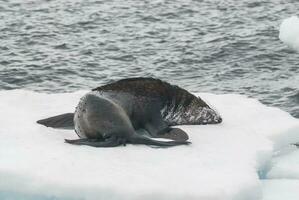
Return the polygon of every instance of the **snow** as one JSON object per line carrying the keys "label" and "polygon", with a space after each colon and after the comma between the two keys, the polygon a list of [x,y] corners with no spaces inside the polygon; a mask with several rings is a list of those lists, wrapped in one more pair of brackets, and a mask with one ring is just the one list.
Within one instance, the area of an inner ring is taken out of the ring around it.
{"label": "snow", "polygon": [[293,49],[299,51],[299,19],[297,16],[293,16],[283,20],[283,21],[280,26],[279,36],[280,40]]}
{"label": "snow", "polygon": [[[280,189],[279,181],[271,180],[263,180],[259,178],[289,178],[283,168],[283,156],[293,156],[292,164],[298,165],[296,157],[296,149],[288,144],[299,142],[299,120],[292,117],[287,113],[276,108],[268,107],[253,99],[234,94],[219,95],[202,93],[198,95],[205,100],[220,113],[223,119],[223,123],[215,125],[189,126],[181,126],[190,136],[191,145],[168,148],[153,148],[142,145],[130,145],[113,148],[96,148],[85,146],[76,146],[64,143],[64,138],[73,139],[78,138],[73,130],[61,130],[44,127],[34,122],[39,119],[68,112],[73,112],[80,97],[88,91],[79,91],[74,93],[52,94],[46,94],[20,90],[0,91],[1,124],[0,129],[0,199],[81,199],[131,199],[197,199],[246,200],[271,199],[271,191]],[[294,191],[299,182],[289,180],[290,191]],[[294,179],[298,177],[294,169]]]}
{"label": "snow", "polygon": [[298,190],[299,186],[299,180],[282,179],[278,179],[278,180],[262,180],[263,186],[264,197],[263,200],[298,200],[299,198],[299,194]]}
{"label": "snow", "polygon": [[299,179],[299,152],[298,148],[294,146],[291,146],[288,148],[280,151],[275,154],[274,155],[271,161],[271,167],[267,174],[267,178],[270,179]]}

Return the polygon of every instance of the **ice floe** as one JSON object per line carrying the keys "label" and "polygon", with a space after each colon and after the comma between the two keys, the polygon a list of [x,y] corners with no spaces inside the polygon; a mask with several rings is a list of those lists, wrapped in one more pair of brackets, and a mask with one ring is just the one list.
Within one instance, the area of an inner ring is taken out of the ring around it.
{"label": "ice floe", "polygon": [[[271,188],[275,189],[280,186],[276,184],[267,184],[259,178],[277,177],[284,165],[274,165],[276,153],[283,149],[289,148],[291,143],[299,141],[299,121],[280,109],[266,106],[254,99],[234,94],[227,94],[219,95],[203,93],[197,94],[219,112],[223,118],[223,122],[217,125],[181,126],[190,136],[191,145],[163,149],[150,147],[142,145],[130,145],[113,148],[96,148],[85,146],[75,146],[64,143],[64,138],[73,139],[77,137],[73,130],[61,130],[44,127],[34,122],[39,119],[67,112],[73,112],[80,97],[87,91],[58,94],[47,94],[21,90],[0,91],[0,123],[0,199],[120,199],[124,200],[141,199],[214,199],[229,200],[233,199],[256,200],[265,198]],[[299,184],[295,182],[292,187]],[[294,154],[294,163],[296,159]]]}

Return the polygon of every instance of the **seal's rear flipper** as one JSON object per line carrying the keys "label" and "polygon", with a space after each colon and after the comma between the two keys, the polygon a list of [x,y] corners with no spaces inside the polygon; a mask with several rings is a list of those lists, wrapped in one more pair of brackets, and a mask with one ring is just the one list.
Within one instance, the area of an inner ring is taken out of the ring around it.
{"label": "seal's rear flipper", "polygon": [[112,137],[105,140],[99,139],[94,139],[84,138],[73,140],[65,139],[65,142],[70,144],[77,145],[84,145],[96,147],[115,147],[120,145],[120,142],[113,137]]}
{"label": "seal's rear flipper", "polygon": [[67,129],[74,129],[74,123],[73,119],[74,117],[74,113],[67,113],[59,115],[44,119],[38,120],[37,123],[40,124],[44,125],[48,127],[58,128]]}

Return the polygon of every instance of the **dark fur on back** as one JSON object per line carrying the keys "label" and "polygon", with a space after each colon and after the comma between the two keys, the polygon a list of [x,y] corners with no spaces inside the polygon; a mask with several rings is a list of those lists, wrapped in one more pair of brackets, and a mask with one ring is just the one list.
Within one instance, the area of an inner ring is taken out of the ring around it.
{"label": "dark fur on back", "polygon": [[137,77],[139,78],[132,78],[124,79],[108,84],[93,89],[93,91],[109,91],[126,92],[132,94],[136,96],[144,96],[154,98],[159,98],[164,102],[168,104],[172,104],[178,102],[180,102],[184,106],[189,105],[192,101],[196,101],[198,103],[203,107],[210,107],[206,103],[192,94],[185,90],[175,85],[172,85],[166,82],[160,80],[158,79]]}

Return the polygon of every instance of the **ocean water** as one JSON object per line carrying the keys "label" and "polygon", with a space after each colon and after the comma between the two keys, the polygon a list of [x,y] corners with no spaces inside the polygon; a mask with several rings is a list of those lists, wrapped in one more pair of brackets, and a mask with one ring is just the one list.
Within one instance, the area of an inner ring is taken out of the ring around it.
{"label": "ocean water", "polygon": [[278,107],[289,112],[295,117],[299,117],[299,53],[292,50],[279,40],[279,26],[284,18],[298,14],[299,1],[291,0],[239,0],[128,0],[124,1],[116,0],[0,0],[0,90],[23,89],[51,93],[71,92],[83,89],[88,89],[123,78],[142,76],[149,76],[159,78],[194,92],[206,92],[219,94],[228,93],[244,94],[258,99],[265,104]]}

